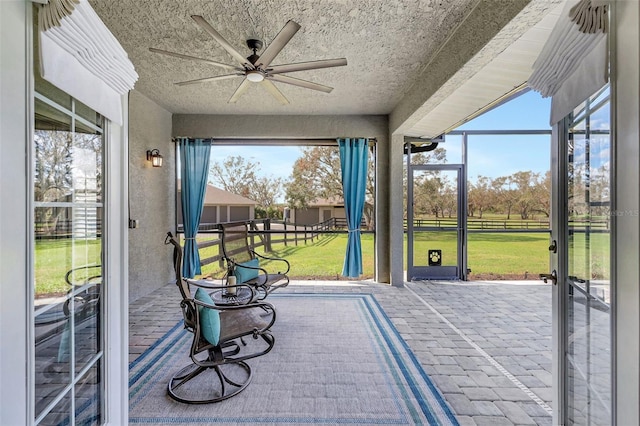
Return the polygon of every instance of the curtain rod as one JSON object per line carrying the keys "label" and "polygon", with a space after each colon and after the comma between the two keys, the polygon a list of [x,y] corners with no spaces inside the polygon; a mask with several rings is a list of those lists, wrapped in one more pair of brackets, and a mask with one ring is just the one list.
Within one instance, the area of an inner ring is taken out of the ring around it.
{"label": "curtain rod", "polygon": [[[250,139],[230,138],[211,138],[215,144],[222,145],[234,145],[257,146],[265,145],[280,146],[294,145],[303,146],[332,146],[337,145],[337,140],[328,138],[318,139],[298,139],[294,138],[290,139],[266,139],[254,138]],[[377,142],[377,138],[366,138],[371,143]],[[176,142],[178,138],[172,138],[172,142]]]}

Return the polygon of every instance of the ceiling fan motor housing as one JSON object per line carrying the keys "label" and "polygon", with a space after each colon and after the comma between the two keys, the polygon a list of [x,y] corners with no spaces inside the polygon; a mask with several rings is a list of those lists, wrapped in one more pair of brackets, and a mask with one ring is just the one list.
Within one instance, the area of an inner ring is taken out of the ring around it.
{"label": "ceiling fan motor housing", "polygon": [[257,39],[247,39],[246,42],[247,46],[253,51],[253,54],[247,57],[251,64],[255,64],[259,57],[259,55],[257,55],[257,51],[261,49],[263,45],[262,41]]}

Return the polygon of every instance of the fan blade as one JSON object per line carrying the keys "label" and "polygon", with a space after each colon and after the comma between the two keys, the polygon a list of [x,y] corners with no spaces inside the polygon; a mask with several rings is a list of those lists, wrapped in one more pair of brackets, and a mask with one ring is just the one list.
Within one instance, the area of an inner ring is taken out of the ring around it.
{"label": "fan blade", "polygon": [[251,82],[245,78],[228,101],[228,103],[235,103],[242,94],[248,89],[251,84]]}
{"label": "fan blade", "polygon": [[191,15],[192,19],[203,29],[211,35],[227,52],[241,64],[245,67],[249,69],[254,69],[254,66],[222,37],[202,16],[196,15]]}
{"label": "fan blade", "polygon": [[300,25],[290,19],[272,41],[270,45],[265,49],[263,53],[255,63],[256,67],[261,66],[262,68],[266,68],[291,39],[300,28]]}
{"label": "fan blade", "polygon": [[244,75],[239,73],[237,74],[230,74],[210,77],[180,82],[175,83],[176,85],[181,86],[182,86],[207,82],[219,80],[223,80],[233,78]]}
{"label": "fan blade", "polygon": [[267,70],[268,74],[276,74],[293,72],[325,68],[333,67],[346,66],[347,62],[346,58],[342,58],[338,59],[334,59],[322,60],[289,64],[272,66]]}
{"label": "fan blade", "polygon": [[232,70],[243,71],[243,69],[238,67],[218,62],[211,60],[182,54],[154,48],[149,48],[150,52],[159,53],[165,55],[179,58],[199,61],[211,64],[225,69]]}
{"label": "fan blade", "polygon": [[334,88],[327,86],[295,78],[283,75],[275,74],[277,75],[267,75],[267,78],[271,80],[292,85],[310,89],[321,91],[326,93],[330,93]]}
{"label": "fan blade", "polygon": [[266,79],[261,82],[261,83],[263,87],[279,101],[282,105],[286,105],[290,103],[289,102],[288,100],[274,84],[270,81]]}

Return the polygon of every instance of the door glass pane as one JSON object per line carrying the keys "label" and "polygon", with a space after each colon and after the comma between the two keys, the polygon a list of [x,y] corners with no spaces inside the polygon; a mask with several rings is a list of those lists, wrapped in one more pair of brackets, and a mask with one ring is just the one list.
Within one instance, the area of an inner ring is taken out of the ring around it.
{"label": "door glass pane", "polygon": [[97,362],[91,368],[76,385],[75,390],[75,423],[79,425],[86,425],[88,426],[101,424],[101,398],[100,362]]}
{"label": "door glass pane", "polygon": [[565,287],[568,294],[566,311],[568,331],[567,354],[567,415],[569,424],[606,425],[611,423],[611,353],[610,274],[610,216],[618,213],[610,211],[610,138],[608,88],[581,104],[574,112],[574,120],[569,133],[567,206],[568,226],[568,279]]}
{"label": "door glass pane", "polygon": [[458,266],[458,256],[457,231],[414,231],[413,238],[414,243],[413,262],[414,266]]}
{"label": "door glass pane", "polygon": [[[65,424],[65,419],[74,419],[71,410],[80,408],[81,395],[77,392],[91,383],[98,388],[102,385],[98,371],[102,354],[102,311],[101,306],[102,274],[101,260],[102,256],[103,174],[103,139],[100,127],[86,123],[79,125],[82,121],[78,115],[70,115],[69,111],[39,93],[35,101],[34,158],[34,257],[35,387],[35,418],[43,417],[39,424]],[[64,402],[52,405],[58,397]],[[70,111],[75,109],[73,99]],[[91,113],[84,107],[87,117]],[[94,397],[100,391],[93,390]]]}
{"label": "door glass pane", "polygon": [[459,169],[445,170],[438,168],[414,168],[412,174],[412,223],[411,232],[412,253],[410,271],[411,278],[427,278],[450,279],[458,278],[460,260],[459,255],[459,237],[460,219],[458,213],[460,199],[459,194]]}
{"label": "door glass pane", "polygon": [[69,336],[71,324],[64,312],[65,306],[64,298],[50,298],[47,305],[36,305],[36,310],[45,306],[49,308],[46,312],[42,313],[36,317],[35,330],[35,403],[36,417],[71,383],[70,358],[65,354],[68,352]]}
{"label": "door glass pane", "polygon": [[413,207],[415,226],[422,227],[430,227],[456,229],[458,226],[458,170],[415,170],[413,174]]}
{"label": "door glass pane", "polygon": [[45,426],[51,426],[68,425],[72,424],[71,421],[71,401],[70,394],[66,394],[58,404],[51,409],[47,414],[38,424]]}

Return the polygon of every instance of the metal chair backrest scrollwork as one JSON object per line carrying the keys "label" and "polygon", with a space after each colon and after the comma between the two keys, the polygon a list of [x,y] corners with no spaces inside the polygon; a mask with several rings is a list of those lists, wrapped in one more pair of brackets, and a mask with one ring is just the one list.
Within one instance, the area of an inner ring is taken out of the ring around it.
{"label": "metal chair backrest scrollwork", "polygon": [[263,300],[274,290],[287,286],[289,282],[288,273],[290,269],[290,264],[286,259],[266,256],[258,253],[252,248],[249,242],[249,222],[230,222],[217,225],[221,233],[221,243],[223,256],[227,266],[227,275],[234,274],[237,278],[237,282],[253,286],[259,293],[258,300]]}

